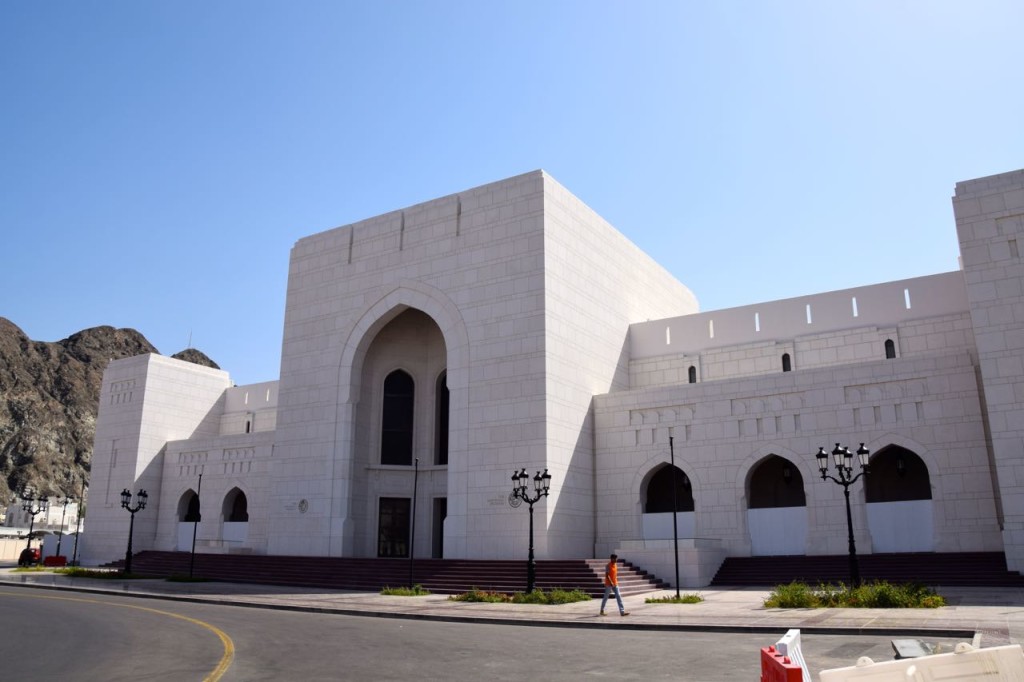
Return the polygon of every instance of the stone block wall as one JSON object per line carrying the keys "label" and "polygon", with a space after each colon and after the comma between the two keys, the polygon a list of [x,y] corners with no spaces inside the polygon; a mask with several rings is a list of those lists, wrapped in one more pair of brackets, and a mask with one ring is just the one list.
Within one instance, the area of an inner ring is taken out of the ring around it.
{"label": "stone block wall", "polygon": [[225,372],[162,356],[150,354],[114,361],[107,367],[102,386],[94,447],[93,466],[94,476],[90,482],[87,518],[89,541],[83,563],[107,562],[123,557],[127,542],[130,515],[120,507],[120,493],[125,487],[133,493],[145,488],[149,495],[147,507],[135,516],[134,543],[136,551],[154,546],[162,500],[164,462],[163,455],[167,441],[216,436],[219,432],[225,392],[231,384],[229,375]]}
{"label": "stone block wall", "polygon": [[991,439],[991,456],[998,481],[1000,509],[1007,562],[1011,570],[1024,570],[1024,419],[1024,264],[1021,260],[1021,251],[1024,246],[1024,170],[957,183],[953,203],[972,319]]}
{"label": "stone block wall", "polygon": [[[720,541],[729,556],[750,554],[750,539],[747,524],[747,480],[755,464],[771,453],[787,459],[798,469],[804,485],[809,519],[807,554],[840,554],[845,552],[846,530],[841,487],[820,480],[814,456],[818,448],[838,442],[855,447],[863,441],[873,452],[887,445],[905,446],[923,459],[931,476],[936,551],[996,550],[1000,545],[975,368],[968,351],[860,363],[747,378],[663,386],[603,395],[595,399],[597,457],[598,555],[612,550],[623,542],[640,540],[646,477],[670,459],[668,438],[673,436],[676,464],[690,479],[694,494],[697,538]],[[859,548],[870,548],[862,486],[854,484],[854,523]]]}

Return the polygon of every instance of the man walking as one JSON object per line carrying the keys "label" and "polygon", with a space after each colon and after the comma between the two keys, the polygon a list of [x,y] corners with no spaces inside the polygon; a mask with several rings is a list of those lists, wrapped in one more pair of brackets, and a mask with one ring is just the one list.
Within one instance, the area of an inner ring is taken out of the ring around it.
{"label": "man walking", "polygon": [[621,616],[626,616],[630,613],[625,611],[618,587],[617,568],[617,554],[611,554],[610,559],[605,568],[604,579],[604,585],[605,587],[599,616],[606,616],[605,608],[610,593],[614,593],[618,608]]}

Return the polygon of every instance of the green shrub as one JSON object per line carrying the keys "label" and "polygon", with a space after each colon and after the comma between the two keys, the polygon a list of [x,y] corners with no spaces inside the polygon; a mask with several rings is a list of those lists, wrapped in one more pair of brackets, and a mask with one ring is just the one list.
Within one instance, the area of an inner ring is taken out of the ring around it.
{"label": "green shrub", "polygon": [[134,574],[127,574],[119,570],[90,569],[78,567],[53,568],[53,572],[74,577],[114,580],[135,579],[146,579],[151,576],[147,576]]}
{"label": "green shrub", "polygon": [[386,585],[381,591],[380,594],[394,596],[423,596],[431,594],[431,593],[419,584],[416,584],[411,587],[397,587],[393,588]]}
{"label": "green shrub", "polygon": [[694,604],[704,601],[703,597],[698,593],[682,593],[677,597],[676,595],[654,598],[646,598],[644,603],[655,604]]}
{"label": "green shrub", "polygon": [[589,594],[577,588],[566,590],[562,588],[555,588],[546,593],[542,590],[536,589],[530,593],[518,592],[512,594],[490,591],[480,590],[474,587],[468,592],[456,595],[449,596],[448,599],[454,601],[529,604],[536,604],[555,605],[590,600]]}
{"label": "green shrub", "polygon": [[764,601],[764,606],[768,608],[832,608],[836,607],[853,608],[937,608],[945,605],[945,600],[931,589],[919,583],[895,584],[883,581],[862,584],[859,588],[849,587],[841,583],[836,586],[829,584],[820,584],[815,590],[800,582],[794,582],[787,585],[776,586]]}
{"label": "green shrub", "polygon": [[776,586],[764,601],[764,606],[768,608],[811,608],[819,606],[818,598],[814,591],[805,583],[795,581],[785,585]]}
{"label": "green shrub", "polygon": [[591,599],[590,595],[577,588],[570,590],[566,590],[562,588],[555,588],[546,593],[542,590],[536,589],[532,592],[528,593],[515,593],[512,597],[512,603],[518,603],[547,604],[553,605],[586,601]]}
{"label": "green shrub", "polygon": [[468,592],[449,596],[448,599],[452,601],[481,602],[493,603],[512,602],[512,596],[508,594],[499,592],[480,590],[473,586]]}
{"label": "green shrub", "polygon": [[553,604],[559,604],[572,603],[591,600],[591,596],[579,588],[575,588],[568,590],[561,588],[554,588],[548,594],[548,603]]}

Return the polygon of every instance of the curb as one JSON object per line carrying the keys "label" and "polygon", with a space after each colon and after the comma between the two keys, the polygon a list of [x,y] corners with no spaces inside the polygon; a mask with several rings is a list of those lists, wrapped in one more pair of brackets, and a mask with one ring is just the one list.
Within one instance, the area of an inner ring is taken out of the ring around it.
{"label": "curb", "polygon": [[[0,578],[0,584],[39,590],[61,591],[201,604],[229,606],[244,608],[366,617],[477,624],[590,629],[622,629],[640,631],[662,631],[776,635],[787,626],[749,625],[713,625],[673,624],[611,621],[591,622],[576,620],[536,620],[525,618],[506,618],[382,611],[239,601],[228,598],[129,591],[126,586],[121,590],[75,586],[47,585],[30,582],[17,582]],[[977,634],[975,630],[947,628],[837,627],[820,627],[800,625],[799,629],[803,634],[880,636],[895,637],[934,637],[971,639]]]}

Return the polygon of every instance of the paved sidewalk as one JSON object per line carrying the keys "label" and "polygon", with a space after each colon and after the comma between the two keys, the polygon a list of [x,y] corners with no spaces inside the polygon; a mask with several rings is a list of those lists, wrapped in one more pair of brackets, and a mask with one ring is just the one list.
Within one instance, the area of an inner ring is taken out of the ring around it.
{"label": "paved sidewalk", "polygon": [[1024,588],[939,588],[949,605],[938,609],[764,609],[763,602],[769,590],[758,588],[682,590],[701,594],[705,601],[697,604],[646,604],[645,598],[675,594],[672,590],[623,598],[630,615],[620,618],[612,603],[606,617],[598,617],[599,600],[555,606],[471,603],[449,601],[446,596],[398,597],[370,593],[218,582],[179,583],[162,580],[101,580],[69,577],[48,572],[15,572],[9,568],[0,568],[0,584],[40,589],[53,589],[264,608],[371,616],[551,626],[747,632],[764,632],[769,644],[793,627],[807,634],[869,634],[896,637],[961,638],[967,642],[980,633],[982,647],[1024,643]]}

